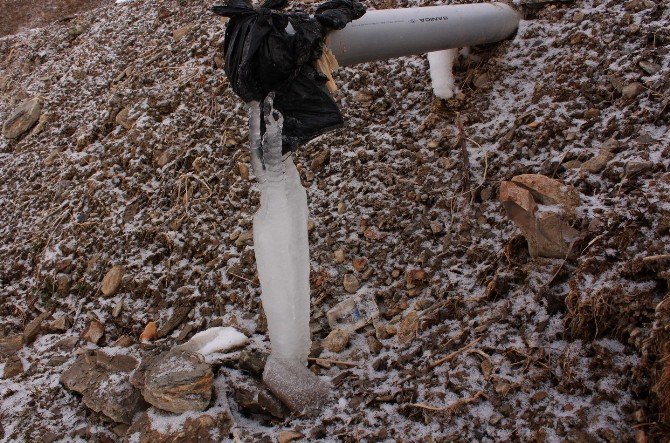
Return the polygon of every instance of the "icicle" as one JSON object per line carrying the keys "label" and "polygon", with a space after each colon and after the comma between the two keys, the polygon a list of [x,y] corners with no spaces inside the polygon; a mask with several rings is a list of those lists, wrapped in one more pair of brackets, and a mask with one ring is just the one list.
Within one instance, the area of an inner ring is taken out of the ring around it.
{"label": "icicle", "polygon": [[252,165],[260,183],[261,207],[255,215],[253,225],[255,255],[262,292],[261,298],[268,322],[268,328],[272,346],[272,355],[277,358],[296,360],[305,365],[311,344],[309,333],[310,296],[309,291],[309,254],[307,232],[307,220],[308,216],[306,192],[302,185],[290,153],[285,156],[281,155],[282,145],[281,129],[283,121],[280,113],[272,108],[271,98],[264,103],[265,133],[260,141],[260,125],[261,111],[258,103],[250,104],[250,136]]}
{"label": "icicle", "polygon": [[458,90],[455,84],[453,73],[453,65],[458,55],[458,49],[449,49],[441,51],[431,52],[427,53],[430,69],[430,75],[434,94],[441,99],[451,99]]}
{"label": "icicle", "polygon": [[[263,380],[267,387],[294,412],[316,413],[330,399],[330,388],[310,371],[306,366],[311,344],[309,325],[310,305],[309,273],[310,269],[307,226],[308,214],[306,193],[290,153],[282,157],[282,129],[283,119],[280,113],[272,107],[272,96],[265,100],[262,106],[257,102],[249,103],[250,135],[250,145],[252,166],[260,185],[261,205],[253,220],[254,247],[261,288],[261,299],[267,319],[271,345],[271,354],[265,366]],[[265,118],[265,134],[260,135],[260,118]]]}

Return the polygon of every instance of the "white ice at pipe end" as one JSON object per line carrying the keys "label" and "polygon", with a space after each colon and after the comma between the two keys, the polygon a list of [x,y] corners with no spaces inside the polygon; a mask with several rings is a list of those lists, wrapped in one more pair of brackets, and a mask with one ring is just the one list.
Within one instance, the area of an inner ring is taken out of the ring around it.
{"label": "white ice at pipe end", "polygon": [[179,346],[179,348],[193,352],[201,353],[204,356],[217,352],[224,352],[247,344],[249,340],[244,334],[232,327],[212,327],[196,334],[187,342]]}
{"label": "white ice at pipe end", "polygon": [[453,65],[458,55],[458,48],[439,51],[427,53],[430,70],[430,74],[434,95],[442,99],[450,99],[458,92],[453,75]]}

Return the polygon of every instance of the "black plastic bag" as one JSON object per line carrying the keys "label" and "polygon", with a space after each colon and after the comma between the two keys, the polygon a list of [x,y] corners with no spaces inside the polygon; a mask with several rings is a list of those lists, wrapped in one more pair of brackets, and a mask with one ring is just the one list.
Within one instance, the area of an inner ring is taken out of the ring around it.
{"label": "black plastic bag", "polygon": [[[325,86],[327,78],[314,67],[314,62],[322,56],[324,37],[329,30],[343,28],[347,23],[360,17],[366,12],[364,6],[356,0],[331,0],[319,6],[313,18],[303,13],[282,13],[277,11],[287,5],[287,0],[268,0],[256,10],[246,0],[230,0],[224,5],[212,7],[215,13],[229,18],[224,41],[225,61],[224,68],[234,92],[246,102],[263,100],[271,92],[275,92],[274,107],[281,112],[284,118],[282,145],[283,154],[328,131],[339,127],[344,123],[339,109]],[[295,32],[290,35],[286,28],[289,22]]]}

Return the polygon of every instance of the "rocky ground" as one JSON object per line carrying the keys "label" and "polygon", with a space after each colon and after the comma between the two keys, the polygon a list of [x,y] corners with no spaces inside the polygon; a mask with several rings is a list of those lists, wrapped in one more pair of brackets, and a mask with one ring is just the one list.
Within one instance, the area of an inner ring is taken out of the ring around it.
{"label": "rocky ground", "polygon": [[[346,125],[295,153],[310,202],[313,371],[333,382],[335,399],[319,418],[294,417],[258,383],[268,343],[260,303],[250,230],[258,199],[245,148],[246,109],[228,87],[220,62],[224,23],[209,12],[209,1],[138,0],[123,4],[108,3],[64,21],[0,38],[0,122],[6,123],[0,146],[0,441],[289,441],[297,439],[340,441],[534,441],[667,441],[670,435],[670,305],[667,282],[670,259],[670,121],[670,8],[661,0],[593,0],[527,5],[518,34],[508,41],[471,50],[455,67],[461,93],[445,103],[432,98],[425,57],[411,57],[341,69],[334,75]],[[233,326],[251,338],[242,348],[209,356],[161,354],[208,327]],[[354,331],[342,331],[327,312],[350,298],[378,316]],[[172,383],[188,387],[200,412],[179,409]],[[366,4],[377,9],[429,3],[374,0]],[[556,232],[570,233],[551,254],[543,246]],[[180,379],[164,376],[178,366]],[[558,206],[557,220],[546,218]],[[11,117],[23,103],[23,115]]]}

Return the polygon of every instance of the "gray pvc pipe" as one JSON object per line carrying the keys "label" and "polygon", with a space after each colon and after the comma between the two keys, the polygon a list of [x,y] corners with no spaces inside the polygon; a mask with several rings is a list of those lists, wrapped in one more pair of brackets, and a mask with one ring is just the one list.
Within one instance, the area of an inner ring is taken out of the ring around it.
{"label": "gray pvc pipe", "polygon": [[520,19],[519,13],[506,3],[486,3],[377,10],[369,11],[362,17],[348,24],[344,29],[331,32],[327,37],[326,43],[341,66],[418,54],[453,48],[471,46],[499,41],[509,37],[517,29]]}

